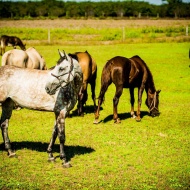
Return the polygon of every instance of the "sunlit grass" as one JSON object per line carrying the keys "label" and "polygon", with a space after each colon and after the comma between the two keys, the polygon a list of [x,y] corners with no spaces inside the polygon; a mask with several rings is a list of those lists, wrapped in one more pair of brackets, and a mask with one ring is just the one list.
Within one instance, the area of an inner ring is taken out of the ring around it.
{"label": "sunlit grass", "polygon": [[[190,104],[189,98],[190,94],[189,82],[190,78],[189,60],[188,55],[189,47],[189,43],[153,43],[151,44],[131,44],[88,46],[36,46],[35,48],[45,57],[48,67],[54,66],[59,57],[57,49],[63,49],[67,52],[83,51],[87,50],[95,59],[98,65],[98,73],[96,93],[98,97],[100,86],[100,78],[103,67],[107,60],[117,55],[128,57],[135,55],[139,55],[148,65],[153,75],[156,88],[162,90],[160,94],[160,110],[161,116],[154,118],[148,116],[148,110],[144,103],[146,95],[143,95],[142,112],[143,117],[140,123],[130,118],[130,99],[128,89],[125,89],[119,103],[118,110],[121,120],[121,124],[114,124],[112,117],[113,112],[112,101],[115,91],[114,85],[110,86],[106,94],[105,100],[100,113],[101,124],[93,125],[94,116],[92,106],[91,93],[89,88],[89,98],[87,102],[86,114],[83,118],[76,116],[76,106],[72,113],[72,118],[66,118],[66,153],[73,167],[68,169],[62,168],[61,163],[58,157],[55,163],[48,163],[46,150],[51,136],[54,120],[54,114],[49,112],[42,112],[23,109],[19,111],[14,111],[10,122],[9,135],[18,158],[9,159],[1,143],[0,148],[0,189],[101,189],[133,189],[131,190],[167,189],[178,190],[190,188],[190,158],[189,154],[190,142],[190,114],[189,110]],[[57,140],[54,149],[54,156],[59,156],[59,141]],[[0,137],[0,143],[4,142],[1,136]],[[135,91],[135,96],[137,101],[137,91]]]}

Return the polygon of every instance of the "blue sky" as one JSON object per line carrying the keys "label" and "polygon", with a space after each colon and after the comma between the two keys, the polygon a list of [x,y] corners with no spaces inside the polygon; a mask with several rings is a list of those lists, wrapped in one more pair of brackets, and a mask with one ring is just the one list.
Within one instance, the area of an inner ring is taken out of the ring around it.
{"label": "blue sky", "polygon": [[[162,0],[138,0],[136,1],[140,1],[149,2],[151,4],[161,5],[163,2]],[[80,1],[78,2],[83,1],[92,1],[96,2],[101,1],[123,1],[121,0],[62,0],[65,1]],[[13,2],[20,1],[29,1],[27,0],[3,0],[6,1],[15,1]],[[183,2],[187,2],[190,3],[190,0],[183,0]],[[40,1],[38,0],[34,0],[35,1]],[[31,1],[33,1],[31,0],[29,0]]]}

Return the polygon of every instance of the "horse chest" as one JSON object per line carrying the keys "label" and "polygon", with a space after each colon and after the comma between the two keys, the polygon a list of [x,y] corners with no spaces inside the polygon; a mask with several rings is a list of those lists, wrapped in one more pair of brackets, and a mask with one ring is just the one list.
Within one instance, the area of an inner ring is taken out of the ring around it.
{"label": "horse chest", "polygon": [[71,83],[66,86],[67,87],[61,88],[60,88],[55,104],[54,110],[55,112],[59,112],[63,109],[67,109],[65,110],[69,111],[74,108],[75,105],[77,101],[77,94],[74,88],[74,84],[72,81]]}

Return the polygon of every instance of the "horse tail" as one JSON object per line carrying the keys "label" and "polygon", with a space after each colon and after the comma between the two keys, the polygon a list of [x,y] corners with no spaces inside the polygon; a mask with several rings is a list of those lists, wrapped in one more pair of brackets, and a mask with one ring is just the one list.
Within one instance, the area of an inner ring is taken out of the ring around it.
{"label": "horse tail", "polygon": [[87,50],[84,52],[88,55],[89,59],[89,68],[91,68],[91,72],[92,72],[92,68],[93,62],[92,56],[89,54]]}
{"label": "horse tail", "polygon": [[101,88],[100,93],[98,99],[102,101],[103,101],[104,97],[105,94],[109,86],[112,82],[111,73],[112,61],[109,60],[104,67],[102,71],[101,80]]}
{"label": "horse tail", "polygon": [[7,56],[9,56],[5,54],[2,56],[2,60],[1,65],[2,66],[6,65],[7,60]]}
{"label": "horse tail", "polygon": [[12,56],[12,53],[5,53],[2,57],[2,64],[1,65],[3,66],[8,65],[12,65],[12,58],[11,60]]}

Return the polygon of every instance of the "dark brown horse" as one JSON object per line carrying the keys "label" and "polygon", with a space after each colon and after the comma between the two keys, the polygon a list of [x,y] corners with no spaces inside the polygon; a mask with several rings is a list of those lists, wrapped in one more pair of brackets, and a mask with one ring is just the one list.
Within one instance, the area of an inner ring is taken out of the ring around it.
{"label": "dark brown horse", "polygon": [[[159,114],[158,106],[159,102],[159,94],[160,90],[156,91],[152,75],[149,69],[144,61],[138,56],[134,56],[129,59],[124,57],[116,56],[108,61],[104,67],[102,72],[101,81],[101,88],[98,100],[98,106],[97,110],[95,114],[95,119],[94,123],[97,124],[98,122],[100,107],[103,101],[105,93],[107,90],[109,85],[113,82],[116,86],[116,90],[115,95],[113,99],[113,118],[116,123],[120,123],[120,119],[118,117],[117,108],[118,102],[119,104],[119,99],[123,91],[123,88],[129,88],[131,97],[131,116],[136,118],[136,122],[141,120],[140,114],[140,110],[142,99],[142,95],[145,88],[147,94],[146,105],[148,106],[151,116],[158,116]],[[135,116],[134,109],[134,101],[135,103],[134,94],[134,88],[138,87],[138,102],[137,117]]]}
{"label": "dark brown horse", "polygon": [[21,39],[15,36],[12,36],[2,35],[0,39],[1,48],[0,49],[0,55],[1,55],[6,52],[5,51],[6,46],[10,45],[14,47],[15,50],[17,45],[18,46],[23,50],[26,50],[25,46],[21,40],[19,40]]}
{"label": "dark brown horse", "polygon": [[78,52],[67,54],[78,61],[82,69],[83,75],[83,84],[79,93],[78,106],[78,115],[84,116],[84,104],[86,104],[87,98],[88,100],[87,87],[89,83],[91,86],[92,98],[94,105],[94,110],[96,110],[96,101],[95,90],[97,71],[97,66],[95,61],[87,51],[83,52]]}

